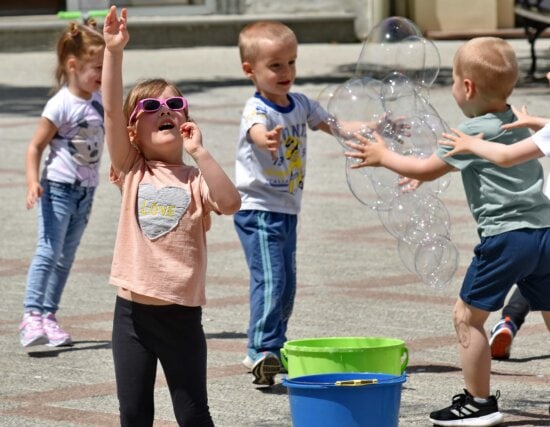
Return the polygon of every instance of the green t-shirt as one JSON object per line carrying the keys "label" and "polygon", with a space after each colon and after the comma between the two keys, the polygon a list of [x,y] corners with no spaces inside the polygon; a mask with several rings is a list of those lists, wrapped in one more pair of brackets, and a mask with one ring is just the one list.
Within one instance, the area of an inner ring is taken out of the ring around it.
{"label": "green t-shirt", "polygon": [[[478,234],[483,237],[496,235],[505,232],[525,228],[533,229],[550,227],[550,201],[543,193],[543,169],[538,160],[532,160],[522,164],[508,168],[503,168],[471,154],[462,154],[446,158],[442,157],[451,147],[439,146],[436,154],[454,168],[460,170],[468,203],[477,225]],[[527,129],[521,128],[503,131],[501,125],[515,121],[516,117],[510,108],[504,113],[491,113],[470,119],[462,123],[457,129],[469,135],[484,134],[484,139],[509,145],[529,137],[530,133]]]}

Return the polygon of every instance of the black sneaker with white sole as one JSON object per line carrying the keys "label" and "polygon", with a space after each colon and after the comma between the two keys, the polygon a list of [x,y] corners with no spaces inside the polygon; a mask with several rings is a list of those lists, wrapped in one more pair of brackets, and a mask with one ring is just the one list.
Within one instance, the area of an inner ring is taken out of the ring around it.
{"label": "black sneaker with white sole", "polygon": [[499,412],[497,400],[498,400],[501,392],[497,391],[496,396],[489,396],[486,403],[482,403],[476,402],[473,396],[464,388],[464,393],[458,394],[453,397],[451,406],[431,413],[429,418],[432,423],[437,426],[496,426],[503,422],[503,415]]}
{"label": "black sneaker with white sole", "polygon": [[262,352],[258,354],[252,367],[252,373],[254,377],[253,384],[264,386],[272,386],[274,383],[274,377],[280,372],[281,366],[278,357],[274,354],[270,352]]}

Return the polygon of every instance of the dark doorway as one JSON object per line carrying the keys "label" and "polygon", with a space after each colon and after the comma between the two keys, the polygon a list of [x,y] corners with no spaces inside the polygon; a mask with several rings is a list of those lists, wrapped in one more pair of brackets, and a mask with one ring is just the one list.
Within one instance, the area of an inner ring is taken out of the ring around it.
{"label": "dark doorway", "polygon": [[55,14],[59,11],[65,9],[65,0],[27,0],[23,1],[19,0],[3,0],[0,4],[0,15],[6,16],[27,15]]}

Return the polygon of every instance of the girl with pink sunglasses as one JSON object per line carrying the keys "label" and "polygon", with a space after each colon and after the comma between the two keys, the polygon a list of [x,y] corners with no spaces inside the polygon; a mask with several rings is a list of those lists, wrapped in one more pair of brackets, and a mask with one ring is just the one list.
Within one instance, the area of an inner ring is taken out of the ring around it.
{"label": "girl with pink sunglasses", "polygon": [[[207,401],[206,380],[206,341],[201,321],[201,306],[205,304],[206,251],[206,232],[210,226],[210,213],[229,215],[240,209],[240,197],[232,182],[203,145],[200,129],[189,119],[187,102],[178,88],[163,79],[152,79],[141,82],[132,88],[123,105],[122,62],[123,51],[130,38],[126,27],[127,11],[123,8],[119,17],[114,5],[106,17],[103,30],[106,44],[103,69],[102,88],[104,102],[106,140],[111,160],[111,181],[120,188],[122,196],[119,225],[114,251],[110,282],[117,287],[112,343],[121,426],[152,426],[154,419],[154,387],[158,360],[163,365],[178,425],[213,426]],[[184,149],[193,159],[198,167],[185,164],[183,160]]]}

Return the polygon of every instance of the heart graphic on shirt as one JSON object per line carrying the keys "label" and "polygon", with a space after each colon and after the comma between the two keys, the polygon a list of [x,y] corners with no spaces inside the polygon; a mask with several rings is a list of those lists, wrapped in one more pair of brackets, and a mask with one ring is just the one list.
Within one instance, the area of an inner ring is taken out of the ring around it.
{"label": "heart graphic on shirt", "polygon": [[174,229],[189,207],[190,201],[190,195],[186,189],[179,187],[171,187],[169,186],[158,189],[150,184],[140,184],[138,191],[137,213],[139,224],[143,232],[148,238],[152,240],[162,236]]}

